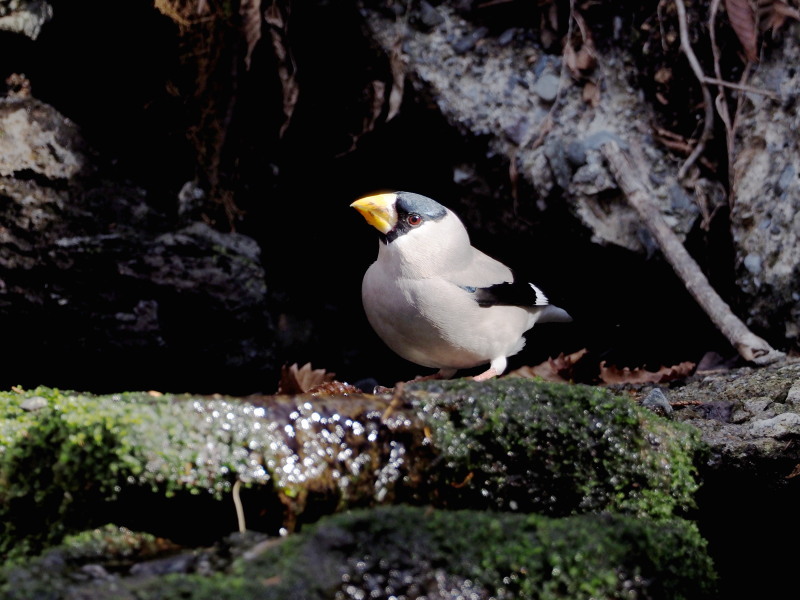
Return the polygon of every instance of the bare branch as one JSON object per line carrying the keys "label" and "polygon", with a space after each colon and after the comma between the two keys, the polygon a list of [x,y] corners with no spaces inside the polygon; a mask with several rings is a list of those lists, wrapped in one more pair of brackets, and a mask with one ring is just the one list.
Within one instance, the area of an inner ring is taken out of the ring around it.
{"label": "bare branch", "polygon": [[774,349],[764,340],[752,333],[748,328],[732,311],[727,303],[716,293],[699,267],[686,250],[678,237],[667,224],[646,185],[647,177],[637,175],[632,163],[615,142],[611,141],[603,145],[601,150],[618,184],[632,206],[658,243],[665,257],[691,294],[721,332],[746,360],[759,364],[768,364],[784,357],[784,353]]}
{"label": "bare branch", "polygon": [[[722,86],[718,86],[718,92],[715,103],[718,112],[725,127],[726,135],[726,145],[728,170],[729,176],[729,195],[732,194],[733,168],[735,148],[735,140],[734,129],[732,124],[728,107],[726,94],[725,90]],[[716,16],[719,6],[720,0],[712,0],[710,10],[709,24],[708,24],[714,62],[714,70],[717,79],[722,80],[720,61],[720,52],[716,40],[715,30],[716,28]]]}
{"label": "bare branch", "polygon": [[706,83],[706,78],[701,66],[691,46],[689,38],[685,6],[683,0],[675,0],[676,7],[678,12],[681,47],[700,85],[703,96],[705,113],[702,133],[692,153],[687,159],[679,171],[678,178],[683,179],[690,168],[704,150],[706,142],[712,136],[714,119],[714,105]]}
{"label": "bare branch", "polygon": [[[740,82],[738,83],[710,77],[705,77],[704,80],[707,83],[728,88],[735,90],[759,95],[766,96],[772,99],[778,99],[781,97],[778,94],[772,91],[754,87]],[[748,72],[749,66],[745,66],[745,71]],[[743,81],[747,78],[743,77]]]}

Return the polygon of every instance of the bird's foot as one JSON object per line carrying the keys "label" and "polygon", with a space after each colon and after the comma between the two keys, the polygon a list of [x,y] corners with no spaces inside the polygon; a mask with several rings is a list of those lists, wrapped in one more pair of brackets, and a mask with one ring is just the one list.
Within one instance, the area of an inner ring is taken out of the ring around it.
{"label": "bird's foot", "polygon": [[424,376],[419,376],[415,377],[413,381],[421,381],[436,380],[449,379],[456,373],[457,369],[446,369],[444,368],[433,374]]}
{"label": "bird's foot", "polygon": [[492,367],[491,367],[486,371],[473,377],[473,381],[484,381],[493,378],[497,376],[496,370]]}

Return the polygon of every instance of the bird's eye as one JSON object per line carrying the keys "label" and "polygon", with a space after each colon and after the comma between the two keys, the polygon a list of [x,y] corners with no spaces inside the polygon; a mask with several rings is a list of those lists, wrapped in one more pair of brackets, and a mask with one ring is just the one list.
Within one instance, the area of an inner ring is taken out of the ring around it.
{"label": "bird's eye", "polygon": [[413,227],[417,227],[421,224],[423,219],[420,215],[415,213],[412,213],[407,216],[406,220],[409,225]]}

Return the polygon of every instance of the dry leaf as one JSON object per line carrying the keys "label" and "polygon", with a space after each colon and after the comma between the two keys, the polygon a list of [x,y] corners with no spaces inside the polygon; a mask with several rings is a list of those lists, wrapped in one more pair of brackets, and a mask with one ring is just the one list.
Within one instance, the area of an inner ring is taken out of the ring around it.
{"label": "dry leaf", "polygon": [[335,374],[327,372],[323,369],[312,370],[311,363],[307,363],[298,369],[298,364],[295,363],[290,366],[284,365],[281,370],[281,379],[278,388],[278,394],[296,394],[305,393],[314,388],[333,381]]}
{"label": "dry leaf", "polygon": [[758,34],[756,24],[756,16],[753,8],[749,0],[725,0],[725,7],[730,23],[736,34],[744,50],[747,60],[751,62],[757,62],[757,40]]}
{"label": "dry leaf", "polygon": [[599,85],[592,81],[588,81],[584,86],[582,92],[582,100],[593,108],[599,106],[601,97]]}
{"label": "dry leaf", "polygon": [[570,42],[567,42],[564,48],[563,54],[563,58],[568,68],[574,76],[578,76],[576,50]]}
{"label": "dry leaf", "polygon": [[597,63],[597,54],[590,31],[581,15],[573,11],[572,16],[578,26],[580,38],[577,42],[577,46],[570,38],[566,40],[563,54],[563,58],[568,68],[575,78],[579,78],[592,71],[595,67]]}
{"label": "dry leaf", "polygon": [[780,0],[769,3],[760,10],[759,20],[762,26],[762,30],[777,30],[783,27],[787,19],[792,19],[800,21],[800,12],[796,9],[788,5]]}
{"label": "dry leaf", "polygon": [[370,113],[364,117],[362,131],[362,133],[371,132],[374,128],[381,114],[383,108],[385,95],[385,82],[378,80],[371,81],[371,98],[372,100]]}
{"label": "dry leaf", "polygon": [[508,373],[508,376],[513,376],[529,378],[539,377],[547,381],[560,382],[568,382],[572,380],[572,372],[574,365],[589,351],[585,348],[568,355],[560,354],[555,358],[548,358],[547,361],[535,366],[526,366]]}
{"label": "dry leaf", "polygon": [[389,96],[389,107],[386,119],[387,123],[399,113],[404,93],[404,89],[406,68],[402,55],[401,44],[401,39],[398,39],[393,46],[392,50],[389,57],[392,76],[392,85]]}
{"label": "dry leaf", "polygon": [[299,94],[299,89],[295,75],[296,68],[292,54],[283,41],[287,37],[289,8],[287,4],[286,10],[287,14],[284,16],[278,4],[278,0],[273,0],[273,3],[265,10],[264,17],[270,27],[270,33],[274,52],[278,62],[278,72],[282,88],[284,121],[279,131],[279,137],[283,136],[290,123]]}
{"label": "dry leaf", "polygon": [[575,66],[579,71],[585,72],[593,69],[596,65],[596,60],[592,50],[588,49],[587,45],[583,45],[577,52],[575,56]]}
{"label": "dry leaf", "polygon": [[794,466],[794,468],[790,474],[785,476],[786,479],[790,479],[800,475],[800,464]]}
{"label": "dry leaf", "polygon": [[363,391],[349,383],[337,381],[331,381],[316,386],[309,389],[307,393],[315,397],[326,396],[346,396],[350,394],[362,394]]}
{"label": "dry leaf", "polygon": [[654,80],[658,83],[664,84],[668,82],[672,79],[673,74],[671,69],[667,67],[660,67],[656,72],[654,76]]}
{"label": "dry leaf", "polygon": [[601,361],[600,366],[600,379],[607,384],[636,383],[656,383],[669,381],[684,378],[691,374],[696,364],[688,361],[680,363],[671,367],[663,367],[654,372],[639,368],[631,369],[627,367],[620,369],[613,366],[607,366],[606,361]]}
{"label": "dry leaf", "polygon": [[245,65],[247,70],[249,70],[252,53],[255,46],[261,36],[261,0],[241,0],[239,8],[239,13],[242,19],[242,27],[247,47],[245,58]]}

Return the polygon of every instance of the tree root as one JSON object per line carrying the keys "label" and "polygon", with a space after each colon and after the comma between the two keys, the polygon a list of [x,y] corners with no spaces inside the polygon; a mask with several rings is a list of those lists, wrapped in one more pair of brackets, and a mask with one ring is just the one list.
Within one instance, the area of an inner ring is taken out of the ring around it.
{"label": "tree root", "polygon": [[657,242],[664,255],[691,294],[721,332],[731,343],[745,360],[761,365],[769,364],[785,357],[785,353],[774,349],[764,340],[750,331],[712,287],[704,274],[673,231],[664,220],[645,183],[647,177],[639,177],[630,160],[613,140],[602,146],[601,150],[616,181],[628,200]]}

